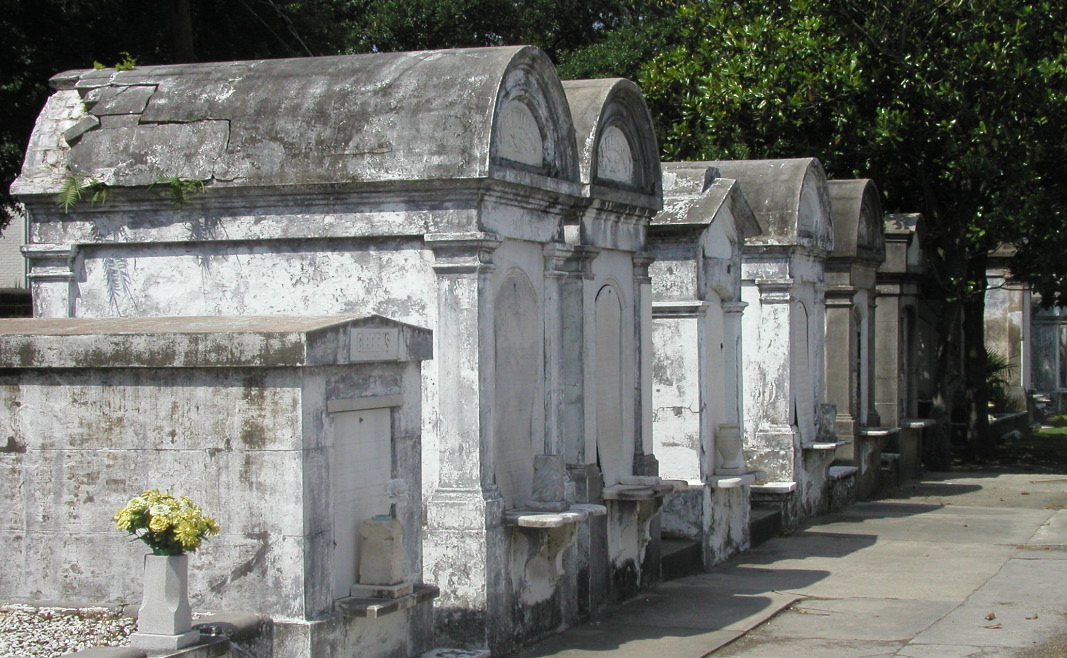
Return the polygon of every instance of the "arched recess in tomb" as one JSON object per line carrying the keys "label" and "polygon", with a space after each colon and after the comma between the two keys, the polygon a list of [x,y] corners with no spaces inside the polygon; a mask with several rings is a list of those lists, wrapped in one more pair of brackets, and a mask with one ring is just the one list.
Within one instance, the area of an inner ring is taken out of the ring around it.
{"label": "arched recess in tomb", "polygon": [[870,352],[866,347],[868,338],[867,323],[867,315],[863,307],[856,305],[852,311],[852,329],[854,333],[853,341],[855,352],[851,357],[854,365],[850,369],[850,394],[852,398],[852,408],[856,409],[857,419],[861,424],[865,424],[869,402],[869,387],[867,382]]}
{"label": "arched recess in tomb", "polygon": [[517,270],[508,274],[497,292],[494,308],[495,362],[494,381],[494,470],[496,483],[508,508],[521,507],[529,499],[532,485],[534,455],[544,451],[537,444],[541,438],[534,428],[536,417],[534,406],[538,398],[530,392],[542,384],[541,324],[540,303],[532,285],[523,273]]}
{"label": "arched recess in tomb", "polygon": [[898,390],[899,418],[914,418],[918,417],[917,402],[917,376],[915,372],[915,351],[917,347],[917,326],[915,308],[909,305],[902,310],[901,317],[899,356],[900,361]]}
{"label": "arched recess in tomb", "polygon": [[563,89],[552,65],[543,52],[534,48],[524,48],[513,57],[501,81],[494,110],[493,139],[490,149],[490,172],[494,177],[526,182],[526,178],[516,172],[537,174],[550,178],[578,180],[578,167],[575,148],[574,130]]}
{"label": "arched recess in tomb", "polygon": [[807,309],[802,302],[796,301],[794,306],[790,324],[790,349],[792,356],[790,374],[792,381],[794,412],[794,420],[804,444],[814,442],[814,380],[811,365],[811,347],[809,343],[809,321]]}
{"label": "arched recess in tomb", "polygon": [[626,431],[626,421],[623,401],[625,380],[623,350],[623,305],[618,291],[614,285],[606,284],[598,292],[594,306],[595,338],[594,350],[595,354],[594,373],[597,459],[603,474],[605,487],[618,484],[622,478],[631,475],[634,452],[634,442],[632,434]]}
{"label": "arched recess in tomb", "polygon": [[661,204],[661,170],[657,142],[651,117],[640,89],[631,80],[615,79],[570,80],[563,83],[572,112],[576,134],[582,182],[588,193],[598,196],[612,195],[610,190],[638,193],[640,197],[626,197],[627,201],[658,210]]}

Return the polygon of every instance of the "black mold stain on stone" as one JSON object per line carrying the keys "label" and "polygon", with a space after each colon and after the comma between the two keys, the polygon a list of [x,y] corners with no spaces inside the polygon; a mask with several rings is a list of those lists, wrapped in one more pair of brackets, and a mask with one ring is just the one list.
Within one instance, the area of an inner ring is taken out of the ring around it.
{"label": "black mold stain on stone", "polygon": [[5,447],[0,447],[0,453],[20,454],[28,452],[26,445],[17,442],[14,437],[8,437]]}
{"label": "black mold stain on stone", "polygon": [[620,565],[615,566],[612,571],[612,585],[613,597],[616,602],[620,602],[636,596],[640,589],[640,577],[636,565],[633,560],[627,559]]}

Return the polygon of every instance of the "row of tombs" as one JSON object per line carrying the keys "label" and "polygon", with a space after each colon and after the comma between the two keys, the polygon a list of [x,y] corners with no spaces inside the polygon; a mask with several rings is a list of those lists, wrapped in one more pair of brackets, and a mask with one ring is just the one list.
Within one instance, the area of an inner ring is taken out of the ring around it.
{"label": "row of tombs", "polygon": [[[532,47],[499,48],[77,71],[55,76],[14,190],[29,218],[28,260],[35,318],[0,323],[1,485],[14,494],[0,499],[0,600],[137,601],[142,556],[110,522],[116,509],[144,488],[169,488],[188,495],[217,517],[223,530],[191,560],[190,593],[198,610],[247,610],[272,620],[265,656],[415,656],[439,645],[486,647],[500,655],[580,621],[660,580],[662,538],[692,542],[706,567],[750,546],[750,510],[773,510],[784,526],[877,489],[885,452],[896,455],[901,473],[919,468],[924,328],[917,285],[922,266],[913,214],[884,217],[871,180],[828,180],[817,159],[660,163],[651,119],[638,87],[625,80],[560,81],[547,57]],[[387,554],[376,569],[360,570],[368,523],[381,522]],[[54,198],[74,181],[87,199],[60,208]],[[385,488],[397,478],[411,491],[391,509]]]}

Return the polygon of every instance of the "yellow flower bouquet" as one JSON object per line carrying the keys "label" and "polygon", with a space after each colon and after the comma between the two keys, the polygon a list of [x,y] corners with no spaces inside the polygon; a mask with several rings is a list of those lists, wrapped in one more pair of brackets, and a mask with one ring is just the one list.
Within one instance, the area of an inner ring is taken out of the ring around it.
{"label": "yellow flower bouquet", "polygon": [[178,555],[196,550],[207,536],[218,534],[220,529],[215,519],[204,515],[202,510],[186,496],[175,497],[168,493],[153,489],[133,498],[115,514],[114,519],[119,530],[128,532],[146,543],[156,555]]}

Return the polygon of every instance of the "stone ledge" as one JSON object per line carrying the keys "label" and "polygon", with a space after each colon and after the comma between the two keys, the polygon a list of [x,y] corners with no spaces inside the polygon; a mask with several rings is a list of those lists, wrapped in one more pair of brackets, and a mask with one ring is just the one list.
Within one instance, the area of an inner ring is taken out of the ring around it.
{"label": "stone ledge", "polygon": [[92,647],[78,651],[66,656],[81,658],[215,658],[230,655],[231,649],[230,640],[223,638],[203,638],[199,643],[181,649],[147,650],[131,647]]}
{"label": "stone ledge", "polygon": [[90,647],[70,654],[66,654],[66,656],[81,658],[147,658],[147,654],[144,650],[127,647]]}
{"label": "stone ledge", "polygon": [[858,468],[854,466],[831,466],[828,470],[828,476],[830,480],[841,480],[854,475],[858,472]]}
{"label": "stone ledge", "polygon": [[922,429],[936,425],[934,419],[917,419],[905,418],[900,421],[901,427],[907,429]]}
{"label": "stone ledge", "polygon": [[[606,514],[606,508],[598,505],[579,506],[575,505],[562,512],[547,512],[525,509],[513,509],[504,513],[504,525],[531,528],[551,529],[582,522],[591,516]],[[599,508],[605,510],[601,513],[586,508]]]}
{"label": "stone ledge", "polygon": [[850,441],[835,441],[833,442],[820,442],[802,443],[801,448],[805,450],[834,450],[840,446],[847,445]]}
{"label": "stone ledge", "polygon": [[786,494],[794,492],[797,486],[796,482],[792,481],[781,481],[777,482],[770,482],[759,485],[754,485],[750,488],[752,493],[774,494]]}
{"label": "stone ledge", "polygon": [[420,655],[419,658],[490,658],[491,654],[487,649],[476,649],[470,650],[443,648],[437,648]]}
{"label": "stone ledge", "polygon": [[604,500],[627,501],[645,501],[664,496],[678,490],[684,489],[688,484],[682,480],[663,480],[656,476],[630,476],[621,478],[618,484],[603,488],[602,493]]}
{"label": "stone ledge", "polygon": [[711,488],[719,488],[723,489],[732,488],[738,488],[747,485],[753,485],[756,480],[756,473],[745,473],[736,475],[716,475],[707,477],[707,486]]}
{"label": "stone ledge", "polygon": [[898,434],[901,429],[897,427],[862,427],[858,429],[858,435],[865,437],[873,437],[875,438],[892,436]]}
{"label": "stone ledge", "polygon": [[261,625],[265,620],[254,613],[240,612],[221,612],[194,620],[193,629],[199,631],[203,637],[223,637],[233,640],[244,640],[253,638],[261,634]]}
{"label": "stone ledge", "polygon": [[414,585],[412,594],[395,599],[369,599],[350,597],[338,599],[334,602],[335,607],[342,616],[365,618],[377,618],[412,607],[417,604],[432,600],[438,596],[440,592],[436,586],[424,584]]}

